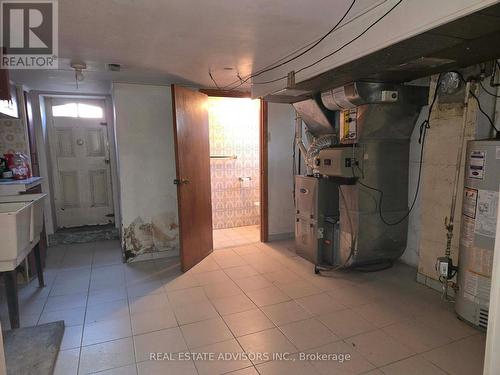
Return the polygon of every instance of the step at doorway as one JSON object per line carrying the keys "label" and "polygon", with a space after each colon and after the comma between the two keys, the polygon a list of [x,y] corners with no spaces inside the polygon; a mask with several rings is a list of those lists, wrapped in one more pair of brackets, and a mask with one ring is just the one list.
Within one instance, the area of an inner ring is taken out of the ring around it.
{"label": "step at doorway", "polygon": [[114,224],[109,224],[107,225],[98,225],[64,228],[59,229],[53,234],[49,234],[49,246],[53,246],[70,244],[85,243],[107,240],[115,240],[119,239],[119,233]]}

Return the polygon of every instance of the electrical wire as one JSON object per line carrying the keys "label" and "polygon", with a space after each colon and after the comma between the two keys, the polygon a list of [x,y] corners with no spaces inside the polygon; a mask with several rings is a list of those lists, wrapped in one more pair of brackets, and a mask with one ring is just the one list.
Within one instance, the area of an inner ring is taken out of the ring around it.
{"label": "electrical wire", "polygon": [[499,134],[499,130],[496,127],[491,117],[484,111],[478,98],[473,92],[474,91],[470,90],[470,95],[476,100],[478,107],[479,111],[486,117],[490,124],[490,125],[496,132],[497,138]]}
{"label": "electrical wire", "polygon": [[479,84],[485,93],[496,98],[500,98],[500,95],[497,95],[491,92],[490,92],[486,89],[481,81],[479,81]]}
{"label": "electrical wire", "polygon": [[[481,105],[480,101],[473,91],[474,90],[469,90],[470,95],[476,100],[478,106],[478,110],[486,117],[489,122],[491,127],[496,131],[497,138],[500,134],[499,130],[496,127],[492,119],[484,110]],[[464,83],[468,83],[467,82],[464,77],[461,73],[457,71],[453,71],[453,73],[456,73]],[[498,66],[498,62],[497,60],[497,64]]]}
{"label": "electrical wire", "polygon": [[[437,98],[437,94],[441,83],[440,82],[441,75],[439,75],[437,81],[433,99],[430,105],[427,118],[421,123],[419,131],[419,142],[421,146],[419,162],[419,170],[415,194],[411,205],[407,213],[400,219],[395,222],[389,222],[384,218],[382,210],[382,205],[384,193],[382,190],[365,184],[358,179],[357,183],[371,190],[379,192],[378,210],[380,218],[384,224],[391,226],[399,224],[408,217],[415,206],[419,191],[421,179],[424,146],[425,144],[426,133],[430,126],[430,117]],[[481,104],[479,100],[472,90],[469,90],[470,95],[476,100],[479,110],[488,120],[493,129],[495,129],[498,136],[498,131],[489,115],[482,109]],[[464,83],[466,82],[463,76],[460,72],[456,72]],[[355,177],[354,166],[352,168],[353,177]],[[360,169],[358,165],[358,169]]]}
{"label": "electrical wire", "polygon": [[[363,31],[354,38],[344,44],[332,52],[310,64],[295,71],[295,73],[299,73],[307,69],[308,69],[326,59],[339,52],[360,38],[365,34],[373,27],[381,21],[397,7],[401,4],[403,0],[400,0],[380,17],[376,21],[371,24]],[[289,76],[284,74],[284,76],[274,79],[266,81],[256,82],[252,82],[252,84],[267,84],[279,81],[287,78]],[[227,90],[233,90],[239,87],[252,78],[263,73],[255,73],[255,75],[248,78],[236,86]]]}
{"label": "electrical wire", "polygon": [[[299,73],[314,66],[315,65],[339,52],[360,38],[389,14],[398,6],[402,3],[403,0],[399,0],[396,4],[374,22],[371,24],[362,32],[357,36],[344,44],[332,52],[324,56],[312,63],[295,71],[295,73]],[[279,81],[288,77],[287,75],[274,79],[266,81],[256,82],[251,84],[267,84]]]}
{"label": "electrical wire", "polygon": [[[394,222],[390,222],[383,217],[382,206],[384,194],[383,190],[365,184],[358,179],[357,183],[369,189],[379,193],[378,212],[380,218],[383,223],[389,226],[397,225],[404,221],[410,214],[414,208],[416,203],[420,188],[423,160],[424,148],[427,130],[430,128],[430,117],[437,98],[438,90],[441,84],[440,80],[442,75],[439,75],[436,84],[433,99],[429,107],[428,114],[425,120],[421,123],[419,131],[420,132],[419,139],[420,146],[421,144],[419,162],[419,170],[414,197],[407,213],[401,218]],[[354,170],[354,166],[351,165],[353,177],[357,177]],[[355,166],[362,172],[358,165]]]}
{"label": "electrical wire", "polygon": [[329,57],[337,53],[363,36],[365,34],[373,27],[377,24],[389,14],[398,6],[402,3],[403,0],[400,0],[385,13],[374,22],[371,24],[362,32],[360,34],[343,45],[336,50],[327,55],[308,65],[298,70],[296,73],[298,73],[311,67],[318,64],[319,63]]}
{"label": "electrical wire", "polygon": [[[313,49],[321,43],[325,39],[335,31],[344,20],[347,16],[355,4],[357,0],[353,0],[352,2],[341,18],[338,21],[330,30],[318,39],[307,46],[301,48],[304,49],[298,54],[283,61],[278,61],[269,65],[253,74],[251,74],[244,79],[238,76],[240,84],[244,84],[249,80],[270,71],[274,70],[287,64],[295,60],[304,55]],[[228,85],[229,86],[235,83],[234,81],[232,84]]]}
{"label": "electrical wire", "polygon": [[220,89],[220,87],[214,78],[210,69],[209,69],[208,73],[210,78],[211,78],[212,81],[215,85],[217,89]]}

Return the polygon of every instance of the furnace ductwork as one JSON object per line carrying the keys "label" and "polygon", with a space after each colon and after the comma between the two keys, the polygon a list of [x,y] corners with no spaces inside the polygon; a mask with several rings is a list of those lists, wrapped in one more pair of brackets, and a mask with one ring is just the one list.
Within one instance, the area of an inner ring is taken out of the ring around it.
{"label": "furnace ductwork", "polygon": [[315,160],[318,156],[320,151],[323,149],[331,147],[338,143],[338,139],[336,134],[325,134],[327,135],[322,135],[314,139],[308,148],[305,157],[305,161],[308,166],[310,166],[314,171],[315,167]]}
{"label": "furnace ductwork", "polygon": [[[310,187],[302,187],[305,181],[298,179],[296,185],[296,241],[298,254],[304,254],[318,265],[327,264],[337,267],[354,267],[394,261],[401,256],[406,247],[408,224],[408,179],[410,138],[421,109],[427,103],[428,87],[398,85],[382,83],[356,82],[339,88],[322,92],[320,103],[314,99],[294,104],[309,130],[316,138],[306,152],[306,163],[314,168],[314,175],[320,180],[329,179],[328,185],[321,182],[313,186],[329,186],[312,192]],[[301,199],[312,202],[328,202],[333,199],[337,201],[329,205],[338,211],[323,213],[321,207],[317,207],[309,214],[302,212],[310,204],[304,204]],[[305,217],[315,217],[307,222]],[[310,250],[311,245],[315,247],[315,251]]]}

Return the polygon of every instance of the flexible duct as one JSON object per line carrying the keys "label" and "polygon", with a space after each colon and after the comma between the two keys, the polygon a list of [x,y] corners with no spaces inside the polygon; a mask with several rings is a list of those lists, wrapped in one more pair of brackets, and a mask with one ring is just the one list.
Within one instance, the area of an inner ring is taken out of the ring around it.
{"label": "flexible duct", "polygon": [[307,165],[314,169],[315,167],[315,160],[319,153],[322,149],[331,147],[337,143],[338,143],[338,139],[336,134],[329,134],[323,135],[315,138],[309,147],[305,156],[305,160]]}

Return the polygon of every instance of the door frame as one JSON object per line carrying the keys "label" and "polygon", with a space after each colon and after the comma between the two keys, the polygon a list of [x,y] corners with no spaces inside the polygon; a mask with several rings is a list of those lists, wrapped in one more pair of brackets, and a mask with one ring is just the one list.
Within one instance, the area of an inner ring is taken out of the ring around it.
{"label": "door frame", "polygon": [[40,166],[40,176],[47,180],[48,186],[48,190],[49,209],[45,219],[48,223],[48,216],[50,216],[49,228],[52,230],[47,230],[48,234],[54,233],[59,227],[57,220],[54,201],[54,188],[53,169],[50,151],[50,142],[51,142],[49,121],[52,121],[52,111],[49,107],[53,98],[58,99],[93,100],[100,100],[104,101],[104,109],[107,125],[107,133],[109,145],[111,182],[111,192],[114,215],[114,226],[120,230],[121,226],[121,216],[119,200],[119,181],[117,163],[117,153],[115,135],[115,124],[112,98],[108,95],[65,94],[51,93],[36,93],[40,114],[40,118],[35,123],[35,127],[39,127],[42,136],[36,139],[38,151],[43,147],[44,155],[41,152],[39,156]]}
{"label": "door frame", "polygon": [[[260,180],[260,242],[265,243],[269,241],[268,199],[268,103],[260,98],[260,113],[259,136],[259,158]],[[251,98],[251,93],[246,91],[229,91],[217,89],[200,89],[199,91],[211,97],[240,98]]]}

